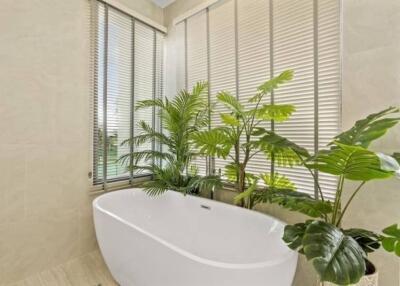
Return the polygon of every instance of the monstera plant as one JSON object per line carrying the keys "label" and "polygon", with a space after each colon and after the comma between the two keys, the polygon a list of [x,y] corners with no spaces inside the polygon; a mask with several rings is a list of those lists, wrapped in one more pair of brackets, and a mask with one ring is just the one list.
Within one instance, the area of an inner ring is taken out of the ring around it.
{"label": "monstera plant", "polygon": [[[373,180],[387,179],[400,175],[399,154],[395,153],[391,156],[373,151],[369,149],[371,142],[385,135],[388,130],[396,125],[400,121],[398,108],[391,107],[378,113],[372,114],[364,119],[357,121],[351,129],[340,134],[323,150],[303,161],[303,165],[314,175],[317,188],[321,189],[317,179],[318,172],[337,176],[337,189],[334,201],[325,200],[322,191],[317,199],[291,191],[270,191],[265,201],[275,202],[292,210],[299,211],[310,216],[310,219],[302,223],[286,226],[283,239],[290,248],[297,251],[311,261],[321,280],[331,282],[340,285],[347,285],[357,283],[368,271],[369,263],[366,255],[381,247],[400,256],[400,228],[395,224],[386,228],[379,234],[372,231],[359,228],[346,229],[342,227],[342,222],[351,204],[365,184]],[[353,191],[344,183],[348,181],[359,182]],[[344,192],[349,192],[349,199],[342,205]]]}
{"label": "monstera plant", "polygon": [[[183,90],[171,100],[167,98],[163,99],[146,100],[138,102],[135,110],[144,109],[157,110],[157,115],[163,127],[161,131],[144,121],[137,122],[142,132],[122,143],[133,147],[133,152],[123,156],[118,160],[123,164],[128,165],[128,168],[136,172],[146,172],[152,174],[153,179],[143,184],[144,190],[150,195],[159,195],[166,191],[171,190],[185,193],[193,193],[201,188],[210,189],[221,185],[219,176],[199,176],[192,162],[199,154],[195,150],[192,138],[197,133],[209,125],[209,110],[207,96],[208,83],[200,82],[194,86],[192,91]],[[147,146],[159,146],[158,150]]]}
{"label": "monstera plant", "polygon": [[294,190],[294,185],[285,177],[275,172],[262,174],[256,174],[248,172],[247,167],[256,154],[265,154],[266,159],[283,166],[290,166],[300,163],[309,156],[307,150],[265,128],[272,122],[283,122],[289,119],[291,115],[295,110],[294,106],[283,104],[272,104],[269,96],[277,87],[293,79],[293,72],[288,70],[260,85],[256,93],[246,104],[247,108],[226,90],[217,94],[217,104],[224,105],[228,111],[220,114],[221,126],[194,134],[193,139],[201,153],[207,156],[222,158],[228,161],[225,167],[224,178],[234,184],[239,195],[236,199],[240,205],[251,208],[257,203],[261,201],[266,192],[258,192],[258,182],[263,181],[270,189],[287,190]]}

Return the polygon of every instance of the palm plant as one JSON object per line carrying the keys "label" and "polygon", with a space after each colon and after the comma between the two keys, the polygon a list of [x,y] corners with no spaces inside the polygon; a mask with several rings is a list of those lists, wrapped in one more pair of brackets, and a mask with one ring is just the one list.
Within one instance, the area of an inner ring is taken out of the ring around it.
{"label": "palm plant", "polygon": [[[364,119],[357,121],[351,129],[340,134],[329,144],[327,149],[319,152],[303,162],[305,167],[316,177],[316,172],[321,172],[333,175],[338,177],[336,197],[332,203],[324,199],[322,191],[319,198],[307,198],[305,205],[298,197],[296,192],[269,194],[269,200],[280,204],[285,207],[307,214],[313,218],[303,223],[286,226],[283,239],[291,249],[296,250],[311,260],[322,281],[328,281],[340,285],[346,285],[356,283],[365,275],[368,267],[367,254],[376,250],[382,245],[385,250],[394,252],[400,257],[400,230],[396,224],[384,229],[381,235],[368,230],[358,228],[344,229],[340,227],[346,213],[354,199],[366,183],[375,179],[386,179],[400,174],[399,157],[398,152],[391,156],[369,150],[371,142],[383,136],[392,127],[400,121],[398,108],[391,107],[378,113],[372,114]],[[358,181],[359,185],[353,191],[342,209],[341,205],[343,192],[347,191],[345,185],[345,180]],[[317,180],[317,187],[321,189]]]}
{"label": "palm plant", "polygon": [[[199,154],[195,150],[193,143],[192,138],[197,133],[208,126],[209,122],[209,109],[207,97],[207,90],[208,84],[205,82],[199,82],[193,88],[192,92],[183,89],[178,95],[171,100],[167,99],[158,99],[139,101],[135,110],[144,109],[154,109],[158,110],[157,114],[163,127],[160,131],[155,129],[146,122],[141,120],[138,124],[142,131],[134,137],[127,140],[122,143],[133,146],[134,152],[122,156],[119,160],[122,164],[126,164],[129,160],[128,167],[132,171],[152,173],[153,178],[151,181],[145,182],[143,186],[145,191],[150,195],[158,195],[168,190],[178,191],[184,193],[192,193],[199,189],[210,189],[214,187],[218,187],[221,183],[217,176],[210,176],[202,177],[198,175],[195,166],[191,163]],[[159,150],[150,149],[142,150],[138,150],[144,145],[148,146],[150,142],[154,146],[160,146]]]}
{"label": "palm plant", "polygon": [[196,133],[193,138],[201,153],[206,155],[231,160],[225,167],[224,177],[229,181],[234,183],[239,194],[236,201],[251,209],[258,201],[262,200],[261,195],[257,187],[257,183],[261,179],[271,188],[283,190],[288,189],[292,190],[294,186],[287,178],[274,172],[270,174],[252,174],[245,169],[256,154],[263,153],[273,162],[285,166],[297,164],[308,157],[308,152],[294,143],[263,127],[272,122],[283,122],[289,119],[295,108],[291,105],[281,105],[266,103],[268,95],[281,85],[292,79],[293,71],[288,70],[262,84],[258,89],[256,94],[248,101],[252,108],[245,108],[236,98],[226,91],[219,92],[217,96],[218,102],[228,108],[230,112],[220,114],[221,120],[224,125],[213,129]]}

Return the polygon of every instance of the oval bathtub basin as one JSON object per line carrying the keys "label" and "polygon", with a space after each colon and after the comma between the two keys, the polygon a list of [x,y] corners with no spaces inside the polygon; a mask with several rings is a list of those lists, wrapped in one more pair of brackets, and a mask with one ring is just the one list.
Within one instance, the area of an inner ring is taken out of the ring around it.
{"label": "oval bathtub basin", "polygon": [[97,198],[93,203],[95,227],[100,249],[107,265],[116,281],[123,286],[291,286],[297,263],[297,254],[289,249],[282,240],[284,224],[275,218],[253,211],[214,201],[170,191],[158,197],[150,197],[140,189],[129,189],[105,194]]}

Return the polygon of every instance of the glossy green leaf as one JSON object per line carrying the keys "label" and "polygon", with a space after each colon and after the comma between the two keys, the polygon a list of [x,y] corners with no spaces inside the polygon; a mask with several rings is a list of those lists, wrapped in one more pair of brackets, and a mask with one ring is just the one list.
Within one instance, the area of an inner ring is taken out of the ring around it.
{"label": "glossy green leaf", "polygon": [[358,146],[352,146],[336,143],[336,146],[330,150],[325,150],[320,152],[306,164],[310,168],[315,169],[321,172],[328,173],[334,175],[342,175],[348,180],[367,181],[375,179],[384,179],[389,178],[396,174],[399,165],[394,163],[395,161],[391,156],[383,156]]}
{"label": "glossy green leaf", "polygon": [[343,144],[350,145],[357,145],[361,146],[365,148],[369,147],[370,143],[375,140],[383,136],[388,130],[394,126],[400,121],[400,117],[391,118],[386,116],[394,115],[398,115],[400,113],[400,109],[395,107],[390,107],[378,113],[371,114],[364,119],[357,121],[354,126],[350,129],[342,133],[335,137],[335,141]]}
{"label": "glossy green leaf", "polygon": [[356,283],[364,276],[366,269],[365,259],[366,254],[356,241],[351,237],[344,234],[341,230],[330,224],[320,221],[314,221],[308,225],[302,240],[303,248],[305,254],[308,260],[311,260],[315,269],[319,275],[322,281],[327,281],[341,285],[347,285]]}
{"label": "glossy green leaf", "polygon": [[362,247],[365,252],[370,253],[371,253],[380,248],[380,236],[375,233],[368,230],[363,229],[351,228],[353,229],[349,229],[343,230],[343,233],[351,237]]}
{"label": "glossy green leaf", "polygon": [[400,257],[400,229],[397,224],[395,224],[385,228],[382,232],[387,236],[383,236],[381,237],[382,243],[382,245],[385,250],[389,252],[393,252],[398,256]]}
{"label": "glossy green leaf", "polygon": [[287,244],[290,249],[297,251],[304,254],[302,241],[307,227],[312,221],[313,220],[309,220],[304,223],[299,223],[292,225],[286,225],[284,229],[283,241]]}

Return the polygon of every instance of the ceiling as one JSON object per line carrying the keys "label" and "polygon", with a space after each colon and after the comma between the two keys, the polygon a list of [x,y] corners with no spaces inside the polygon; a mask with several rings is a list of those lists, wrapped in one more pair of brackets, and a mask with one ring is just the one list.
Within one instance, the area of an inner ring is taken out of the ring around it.
{"label": "ceiling", "polygon": [[154,3],[162,8],[165,8],[166,7],[176,1],[174,0],[152,0]]}

